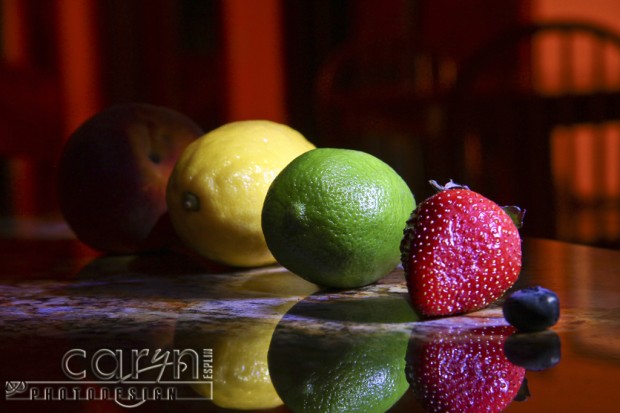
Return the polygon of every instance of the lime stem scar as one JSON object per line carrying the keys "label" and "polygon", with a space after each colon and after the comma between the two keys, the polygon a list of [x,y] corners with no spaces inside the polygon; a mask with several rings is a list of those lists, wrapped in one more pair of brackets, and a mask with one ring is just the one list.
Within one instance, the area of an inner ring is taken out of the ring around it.
{"label": "lime stem scar", "polygon": [[187,191],[185,191],[182,195],[182,205],[185,211],[196,211],[200,210],[200,202],[198,196],[197,196],[191,192]]}

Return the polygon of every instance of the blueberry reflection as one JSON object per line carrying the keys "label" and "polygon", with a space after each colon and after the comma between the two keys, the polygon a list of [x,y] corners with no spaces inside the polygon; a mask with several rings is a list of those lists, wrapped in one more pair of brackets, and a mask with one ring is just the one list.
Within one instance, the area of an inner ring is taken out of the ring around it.
{"label": "blueberry reflection", "polygon": [[494,413],[503,411],[521,392],[525,374],[525,369],[510,362],[504,352],[504,343],[514,331],[514,327],[503,325],[491,325],[483,327],[459,327],[452,325],[436,325],[428,327],[421,324],[414,327],[410,338],[406,361],[406,375],[415,396],[429,413],[466,413],[481,412]]}
{"label": "blueberry reflection", "polygon": [[517,333],[512,335],[506,340],[504,348],[507,357],[509,361],[530,371],[541,371],[549,369],[557,365],[561,359],[561,341],[559,335],[550,329],[545,331],[532,333]]}
{"label": "blueberry reflection", "polygon": [[296,413],[319,412],[385,412],[401,399],[408,387],[404,371],[404,361],[409,334],[410,324],[418,319],[405,298],[399,295],[326,298],[319,294],[307,298],[293,307],[280,322],[274,333],[269,350],[269,368],[274,386],[287,407]]}

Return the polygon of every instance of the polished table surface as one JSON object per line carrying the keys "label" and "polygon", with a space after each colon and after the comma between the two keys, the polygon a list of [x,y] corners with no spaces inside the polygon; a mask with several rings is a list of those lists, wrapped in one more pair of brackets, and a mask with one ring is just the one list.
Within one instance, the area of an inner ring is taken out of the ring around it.
{"label": "polished table surface", "polygon": [[[183,255],[169,252],[134,256],[106,256],[95,253],[69,237],[53,235],[63,230],[25,226],[16,232],[4,227],[0,245],[0,375],[6,386],[2,411],[127,411],[125,406],[139,403],[126,400],[67,400],[67,394],[56,395],[60,400],[44,400],[45,392],[31,393],[32,388],[103,387],[109,384],[100,375],[118,373],[117,354],[125,358],[120,365],[126,366],[132,350],[147,350],[150,358],[156,350],[195,349],[205,370],[199,379],[213,381],[226,363],[239,367],[241,360],[262,368],[266,378],[272,366],[271,378],[278,389],[306,375],[325,370],[325,365],[339,359],[378,360],[369,350],[363,350],[364,344],[393,341],[401,353],[381,355],[389,365],[404,365],[410,342],[443,329],[507,326],[498,303],[475,314],[423,321],[411,316],[402,270],[398,269],[376,284],[353,290],[321,290],[277,266],[240,271],[199,263]],[[561,318],[550,334],[561,339],[561,360],[546,371],[525,371],[530,397],[523,401],[514,401],[505,408],[505,412],[620,412],[620,262],[620,252],[539,239],[524,239],[524,265],[517,286],[542,285],[557,292],[561,302]],[[164,374],[176,388],[177,401],[149,400],[131,410],[144,411],[236,411],[218,407],[188,385],[168,371]],[[402,394],[378,391],[378,398],[394,397],[393,412],[425,412],[409,388]],[[292,365],[296,370],[291,377],[276,377]],[[292,412],[283,405],[261,411]],[[152,388],[157,379],[140,372]],[[253,411],[252,398],[247,397],[246,410]],[[101,365],[90,364],[98,353]],[[88,371],[86,379],[76,375]],[[66,367],[61,365],[70,354]],[[100,377],[92,371],[97,366]]]}

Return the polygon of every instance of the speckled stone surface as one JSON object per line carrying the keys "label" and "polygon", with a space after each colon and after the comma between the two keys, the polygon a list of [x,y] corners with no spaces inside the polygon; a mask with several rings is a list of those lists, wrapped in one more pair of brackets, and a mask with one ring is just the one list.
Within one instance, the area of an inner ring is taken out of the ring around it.
{"label": "speckled stone surface", "polygon": [[[237,328],[235,322],[258,322],[284,316],[278,308],[303,300],[316,306],[334,302],[355,300],[361,302],[381,298],[406,301],[407,290],[402,270],[396,270],[376,284],[356,289],[337,291],[322,290],[278,266],[254,270],[216,274],[205,274],[196,269],[196,273],[167,274],[159,267],[160,274],[132,272],[130,263],[135,257],[101,257],[89,264],[74,278],[63,280],[35,280],[24,282],[13,280],[0,284],[0,327],[5,338],[29,335],[34,331],[43,336],[69,336],[73,338],[88,338],[102,334],[134,335],[141,336],[163,330],[179,321],[209,324],[216,328]],[[352,323],[335,318],[328,321],[307,317],[300,319],[299,326],[311,331],[316,329],[328,332],[332,328],[337,330],[346,324],[354,324],[358,328],[374,328],[409,329],[414,321],[398,323],[364,326],[363,320]],[[430,324],[505,323],[497,307],[463,317],[456,317],[424,322]]]}
{"label": "speckled stone surface", "polygon": [[[407,289],[402,270],[398,269],[377,283],[363,288],[337,291],[321,289],[278,266],[240,271],[199,265],[186,257],[168,253],[139,256],[102,256],[87,254],[62,240],[22,241],[5,245],[0,263],[0,338],[2,345],[0,364],[4,380],[29,380],[58,378],[58,362],[67,349],[77,347],[89,349],[112,348],[167,349],[198,339],[203,347],[222,345],[218,336],[249,340],[263,330],[275,330],[279,343],[294,351],[297,345],[328,339],[361,343],[369,337],[397,335],[405,340],[422,340],[439,329],[462,329],[508,325],[502,316],[499,302],[482,311],[455,317],[421,320],[412,312],[407,300]],[[505,412],[585,411],[594,412],[613,411],[617,406],[612,384],[620,379],[620,253],[540,240],[528,240],[524,245],[524,267],[517,287],[540,284],[559,293],[562,309],[560,321],[553,329],[562,342],[562,361],[550,371],[527,373],[530,386],[536,397],[525,403],[512,403]],[[180,402],[176,405],[151,403],[144,411],[226,411],[212,404],[187,405]],[[423,411],[410,394],[406,394],[390,411]],[[41,405],[14,404],[15,411],[38,411]],[[290,411],[285,405],[268,411]],[[75,405],[61,405],[71,412]],[[300,350],[299,357],[311,357]]]}

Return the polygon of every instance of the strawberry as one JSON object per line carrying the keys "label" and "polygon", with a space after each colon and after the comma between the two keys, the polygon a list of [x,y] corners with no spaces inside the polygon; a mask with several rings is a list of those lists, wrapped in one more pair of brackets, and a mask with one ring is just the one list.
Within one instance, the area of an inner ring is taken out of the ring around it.
{"label": "strawberry", "polygon": [[443,327],[424,335],[412,334],[406,357],[406,377],[415,396],[429,413],[493,413],[503,411],[519,393],[525,374],[525,368],[511,364],[503,353],[505,339],[515,330],[510,326],[500,325],[473,328]]}
{"label": "strawberry", "polygon": [[[497,299],[517,280],[521,267],[521,241],[516,222],[522,220],[524,212],[516,207],[508,207],[506,211],[492,201],[466,187],[450,182],[443,188],[434,181],[430,182],[440,191],[419,204],[407,222],[401,246],[401,258],[413,307],[421,314],[427,316],[444,316],[468,312],[483,308]],[[515,222],[509,213],[515,215]]]}

